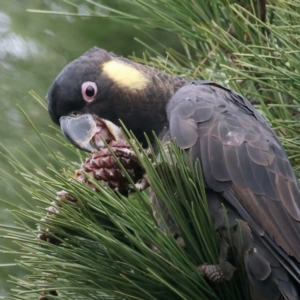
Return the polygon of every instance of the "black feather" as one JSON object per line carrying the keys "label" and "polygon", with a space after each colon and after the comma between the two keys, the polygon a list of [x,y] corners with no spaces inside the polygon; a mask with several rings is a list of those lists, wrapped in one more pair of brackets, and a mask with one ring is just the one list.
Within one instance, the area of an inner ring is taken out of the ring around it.
{"label": "black feather", "polygon": [[[300,287],[288,273],[289,273],[300,283],[300,197],[299,184],[285,152],[277,137],[263,118],[245,98],[238,94],[214,83],[206,82],[196,82],[181,88],[172,98],[167,108],[167,115],[170,122],[170,132],[172,137],[181,142],[178,145],[194,154],[194,159],[199,158],[201,165],[206,186],[208,190],[222,193],[224,199],[236,209],[239,215],[248,225],[244,227],[245,242],[243,246],[245,264],[253,294],[259,295],[257,299],[280,299],[277,297],[287,297],[287,299],[300,299],[298,293],[294,291],[294,286]],[[215,209],[216,216],[211,217],[219,226],[222,219],[219,210]],[[252,230],[255,235],[252,246],[251,239],[245,238]],[[178,108],[183,112],[189,112],[183,115],[178,113]],[[192,149],[200,147],[200,151]],[[246,228],[249,224],[249,233]]]}

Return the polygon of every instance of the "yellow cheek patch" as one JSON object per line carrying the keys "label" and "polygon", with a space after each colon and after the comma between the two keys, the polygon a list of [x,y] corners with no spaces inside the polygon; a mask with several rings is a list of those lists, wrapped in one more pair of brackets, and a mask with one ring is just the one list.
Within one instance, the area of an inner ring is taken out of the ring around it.
{"label": "yellow cheek patch", "polygon": [[115,82],[118,85],[123,88],[129,89],[132,90],[141,90],[145,88],[149,82],[149,79],[142,73],[133,67],[124,63],[112,60],[103,64],[103,70],[109,78]]}

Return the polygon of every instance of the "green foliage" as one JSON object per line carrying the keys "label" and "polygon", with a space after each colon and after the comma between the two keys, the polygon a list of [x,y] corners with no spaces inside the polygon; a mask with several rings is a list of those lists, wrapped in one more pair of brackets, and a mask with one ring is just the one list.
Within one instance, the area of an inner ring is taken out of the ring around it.
{"label": "green foliage", "polygon": [[195,0],[191,1],[181,0],[168,1],[164,0],[151,1],[145,0],[127,0],[133,6],[137,6],[144,11],[145,15],[124,16],[122,12],[112,11],[113,17],[123,16],[131,25],[134,16],[134,23],[141,28],[160,28],[177,34],[183,45],[183,52],[166,49],[167,58],[162,56],[155,52],[148,46],[148,51],[144,58],[134,58],[139,62],[150,64],[165,70],[170,73],[182,74],[197,79],[212,80],[232,88],[241,93],[254,103],[269,121],[280,137],[297,172],[299,168],[299,134],[300,76],[299,26],[300,6],[299,0],[253,1],[249,0],[237,1],[214,0],[210,1]]}
{"label": "green foliage", "polygon": [[[198,161],[194,167],[182,151],[173,145],[168,145],[167,154],[158,140],[157,143],[161,157],[160,161],[151,161],[135,140],[132,145],[146,171],[152,184],[153,191],[164,201],[180,228],[187,245],[187,251],[182,250],[167,229],[164,233],[157,225],[153,217],[148,194],[144,192],[137,192],[128,197],[124,197],[101,183],[93,181],[99,191],[95,191],[73,178],[71,174],[74,167],[61,157],[55,156],[64,171],[64,173],[51,168],[52,177],[40,170],[37,174],[27,173],[15,158],[8,158],[17,171],[33,184],[30,190],[34,199],[39,202],[51,204],[57,211],[41,208],[34,210],[22,209],[14,212],[21,221],[24,217],[26,221],[17,228],[12,228],[9,237],[21,246],[23,256],[20,263],[31,273],[23,280],[15,280],[19,288],[15,290],[13,298],[6,299],[36,299],[38,292],[58,290],[59,299],[233,299],[246,299],[247,286],[244,281],[243,268],[235,274],[235,279],[227,284],[218,284],[210,285],[197,271],[196,267],[203,262],[218,263],[219,241],[216,233],[212,227],[206,204],[200,166]],[[37,239],[38,231],[27,226],[29,219],[48,229],[54,243],[50,243]],[[52,202],[56,197],[56,191],[65,190],[71,196],[78,201],[76,203],[62,199]],[[170,165],[169,157],[178,163]],[[186,219],[187,213],[190,217],[188,223]]]}
{"label": "green foliage", "polygon": [[[18,227],[2,227],[9,237],[20,245],[22,255],[18,263],[26,268],[29,274],[24,280],[14,279],[18,286],[10,299],[35,299],[40,292],[47,290],[58,290],[60,299],[243,299],[248,296],[242,270],[236,273],[233,282],[211,286],[196,272],[196,265],[205,262],[217,263],[219,240],[210,223],[205,203],[199,165],[192,166],[181,152],[171,145],[168,150],[178,162],[177,168],[169,165],[163,148],[159,147],[163,163],[160,168],[155,169],[145,154],[140,154],[135,143],[132,144],[150,178],[153,189],[166,205],[179,225],[187,243],[188,252],[183,251],[176,243],[169,232],[164,233],[158,228],[152,215],[149,199],[146,193],[137,193],[127,198],[97,183],[100,194],[70,178],[84,156],[66,143],[60,135],[54,139],[68,149],[75,159],[70,160],[68,154],[54,153],[49,149],[44,153],[37,153],[45,163],[45,167],[33,166],[34,172],[24,168],[20,157],[5,156],[19,175],[20,184],[33,196],[32,203],[40,203],[41,208],[19,209],[14,212],[18,220]],[[299,109],[300,99],[299,82],[300,61],[299,46],[299,34],[300,0],[251,1],[199,0],[127,0],[126,5],[118,10],[90,0],[86,0],[91,14],[97,18],[96,7],[105,8],[110,14],[105,15],[119,22],[137,26],[147,34],[147,28],[162,29],[178,36],[182,44],[182,51],[166,49],[167,57],[159,55],[149,45],[144,45],[147,50],[142,58],[132,57],[137,61],[163,69],[170,73],[201,79],[212,80],[235,89],[250,99],[269,121],[283,142],[296,171],[299,171]],[[60,213],[41,221],[48,211],[44,207],[54,201],[56,192],[65,189],[78,201],[77,205],[61,200],[61,207],[57,207]],[[60,240],[59,246],[37,240],[37,232],[31,223],[38,223],[49,228],[49,232]],[[139,8],[139,14],[133,16],[129,5]],[[54,137],[45,137],[45,146],[49,140]],[[158,248],[161,255],[154,251],[152,246]],[[198,230],[192,235],[191,227]],[[184,213],[189,213],[189,223]],[[52,172],[45,172],[46,165]]]}

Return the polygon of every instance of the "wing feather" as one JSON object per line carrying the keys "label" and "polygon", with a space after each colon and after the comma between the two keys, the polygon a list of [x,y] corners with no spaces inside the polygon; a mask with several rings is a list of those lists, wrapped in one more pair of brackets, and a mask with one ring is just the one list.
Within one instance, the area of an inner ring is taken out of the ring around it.
{"label": "wing feather", "polygon": [[257,164],[264,166],[268,166],[272,158],[268,158],[267,153],[260,149],[258,149],[252,146],[248,143],[246,143],[246,146],[248,154],[252,161],[256,163]]}
{"label": "wing feather", "polygon": [[[263,238],[266,232],[271,238],[268,243],[282,260],[294,267],[295,265],[288,256],[283,255],[281,248],[289,255],[294,256],[300,263],[300,199],[299,184],[285,152],[277,137],[262,117],[246,99],[234,92],[210,82],[195,82],[181,88],[172,98],[167,108],[167,113],[170,124],[171,136],[177,140],[178,145],[194,153],[200,160],[205,181],[207,188],[217,192],[222,192],[225,198],[236,208],[253,230],[257,232]],[[189,112],[183,118],[180,114],[178,109]],[[188,104],[187,110],[182,109],[187,101],[195,104]]]}
{"label": "wing feather", "polygon": [[184,149],[192,147],[196,142],[198,138],[197,128],[197,124],[190,119],[181,118],[180,116],[175,116],[170,119],[170,128],[172,128],[172,130],[171,135],[173,131],[180,134],[176,134],[176,141],[179,147],[183,148]]}
{"label": "wing feather", "polygon": [[212,175],[216,180],[221,181],[229,181],[230,179],[226,165],[226,163],[224,157],[224,153],[222,147],[222,142],[217,138],[213,136],[208,136],[208,149],[209,164]]}
{"label": "wing feather", "polygon": [[227,170],[230,176],[231,180],[231,182],[234,182],[237,187],[242,190],[247,188],[248,186],[243,177],[241,168],[239,166],[239,162],[237,152],[238,150],[236,146],[234,147],[226,145],[223,145],[223,149],[227,168]]}

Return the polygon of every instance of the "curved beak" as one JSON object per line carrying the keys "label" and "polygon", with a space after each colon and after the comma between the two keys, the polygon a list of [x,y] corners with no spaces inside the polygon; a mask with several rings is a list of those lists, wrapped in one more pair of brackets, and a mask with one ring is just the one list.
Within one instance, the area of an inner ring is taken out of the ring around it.
{"label": "curved beak", "polygon": [[60,118],[60,126],[63,133],[70,142],[75,146],[80,149],[88,152],[92,152],[96,150],[90,143],[93,138],[98,131],[96,123],[92,115],[88,114],[81,115],[72,117],[68,116],[64,116]]}
{"label": "curved beak", "polygon": [[[109,121],[89,114],[82,114],[84,115],[72,116],[64,116],[60,118],[60,126],[63,133],[70,142],[75,146],[80,149],[85,151],[90,152],[96,151],[102,149],[105,145],[104,140],[108,143],[114,140],[114,141],[125,140],[125,138],[120,128],[120,127]],[[93,142],[94,147],[89,143]]]}

